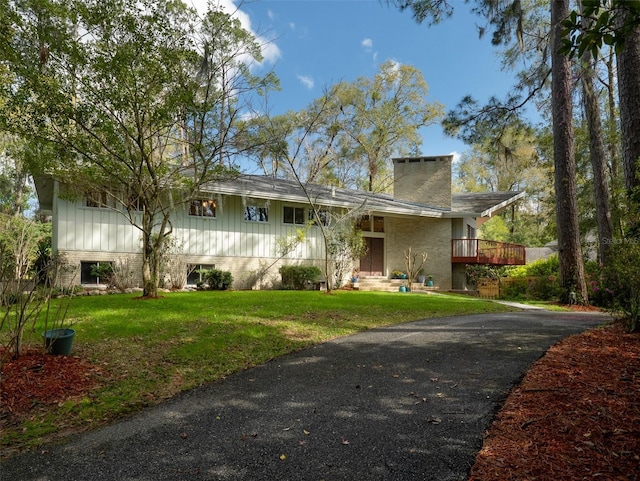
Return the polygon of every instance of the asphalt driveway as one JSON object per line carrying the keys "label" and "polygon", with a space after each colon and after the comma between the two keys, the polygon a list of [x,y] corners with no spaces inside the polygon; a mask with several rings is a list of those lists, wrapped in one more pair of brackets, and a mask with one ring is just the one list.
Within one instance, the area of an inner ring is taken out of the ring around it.
{"label": "asphalt driveway", "polygon": [[76,481],[243,480],[327,480],[464,480],[482,443],[482,437],[501,401],[536,359],[560,339],[606,321],[606,316],[590,313],[555,313],[544,311],[522,312],[430,319],[375,330],[329,342],[271,362],[185,394],[104,429],[77,436],[64,444],[11,458],[0,464],[0,480],[23,481],[71,480]]}

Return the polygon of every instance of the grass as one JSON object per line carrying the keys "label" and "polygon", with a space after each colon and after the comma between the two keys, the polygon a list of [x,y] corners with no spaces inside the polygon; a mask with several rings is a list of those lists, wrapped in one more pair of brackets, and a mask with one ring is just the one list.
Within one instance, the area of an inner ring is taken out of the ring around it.
{"label": "grass", "polygon": [[[18,423],[0,434],[0,447],[34,447],[50,440],[54,434],[94,428],[108,423],[188,389],[223,378],[231,373],[264,363],[273,358],[322,342],[368,329],[426,318],[513,310],[497,303],[459,296],[339,291],[329,295],[315,291],[227,291],[217,292],[170,293],[157,300],[141,300],[128,295],[77,297],[72,300],[67,318],[77,332],[72,353],[99,366],[104,374],[99,386],[83,399],[66,402],[46,409],[36,409]],[[34,330],[32,343],[36,346],[42,325]]]}

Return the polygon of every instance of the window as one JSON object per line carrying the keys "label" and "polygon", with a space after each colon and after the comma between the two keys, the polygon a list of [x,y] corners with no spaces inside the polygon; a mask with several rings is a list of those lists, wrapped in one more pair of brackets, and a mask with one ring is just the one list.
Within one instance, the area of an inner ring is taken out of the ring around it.
{"label": "window", "polygon": [[189,273],[187,279],[187,285],[197,285],[202,282],[203,282],[203,278],[202,271],[207,270],[214,269],[216,265],[210,264],[212,265],[206,264],[194,264],[189,266]]}
{"label": "window", "polygon": [[384,232],[384,217],[382,217],[374,216],[374,220],[373,224],[374,232]]}
{"label": "window", "polygon": [[93,191],[86,194],[86,199],[85,206],[93,208],[107,208],[115,206],[112,198],[109,197],[105,191]]}
{"label": "window", "polygon": [[325,210],[317,210],[317,216],[313,209],[309,209],[309,218],[315,226],[321,224],[325,226],[329,225],[329,220],[330,216],[329,212]]}
{"label": "window", "polygon": [[283,217],[283,222],[287,224],[294,224],[301,225],[305,223],[304,208],[300,207],[296,207],[284,206]]}
{"label": "window", "polygon": [[191,201],[189,211],[189,215],[194,216],[207,217],[216,218],[216,208],[217,204],[215,200],[209,199],[197,199]]}
{"label": "window", "polygon": [[112,266],[110,262],[81,262],[80,275],[80,281],[82,285],[93,285],[106,284],[109,280],[105,278],[111,270]]}
{"label": "window", "polygon": [[359,220],[357,226],[361,231],[366,232],[371,232],[373,227],[373,232],[384,232],[384,217],[373,216],[373,220],[370,215],[363,215]]}
{"label": "window", "polygon": [[252,222],[268,222],[268,207],[259,207],[255,205],[247,205],[244,209],[244,220]]}

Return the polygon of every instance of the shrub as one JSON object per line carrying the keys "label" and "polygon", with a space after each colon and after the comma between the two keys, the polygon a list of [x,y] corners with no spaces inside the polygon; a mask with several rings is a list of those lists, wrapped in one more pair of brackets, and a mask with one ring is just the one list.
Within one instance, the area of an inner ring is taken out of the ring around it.
{"label": "shrub", "polygon": [[226,290],[231,286],[233,282],[233,278],[230,272],[217,269],[204,269],[200,271],[204,282],[208,287],[209,290]]}
{"label": "shrub", "polygon": [[514,277],[543,277],[554,276],[557,278],[559,274],[559,259],[557,255],[553,255],[546,259],[540,259],[526,265],[515,267],[509,269],[509,276]]}
{"label": "shrub", "polygon": [[640,317],[640,270],[637,266],[640,262],[640,239],[631,239],[610,249],[607,264],[602,270],[599,288],[606,289],[611,297],[612,309],[624,315],[627,331],[634,332],[640,328],[638,321]]}
{"label": "shrub", "polygon": [[282,288],[286,290],[303,290],[317,282],[321,274],[321,272],[319,268],[315,266],[293,265],[281,266],[279,270],[282,278]]}

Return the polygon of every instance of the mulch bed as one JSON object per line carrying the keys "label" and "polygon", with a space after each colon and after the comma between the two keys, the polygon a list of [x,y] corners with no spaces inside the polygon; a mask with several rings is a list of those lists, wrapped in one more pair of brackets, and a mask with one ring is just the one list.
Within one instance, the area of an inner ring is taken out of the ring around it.
{"label": "mulch bed", "polygon": [[[470,481],[556,481],[597,480],[638,481],[640,477],[640,334],[624,334],[621,327],[616,325],[570,337],[554,346],[532,366],[520,385],[513,390],[487,433],[484,444],[471,471]],[[50,409],[70,399],[78,399],[88,395],[104,375],[98,367],[76,356],[53,356],[34,351],[4,365],[0,382],[0,427],[37,411]]]}
{"label": "mulch bed", "polygon": [[97,384],[101,369],[78,357],[46,354],[39,350],[32,350],[22,355],[18,359],[9,361],[3,366],[0,381],[0,420],[20,416],[29,413],[33,408],[58,405],[68,400],[83,397]]}
{"label": "mulch bed", "polygon": [[546,355],[534,364],[519,386],[512,391],[487,434],[484,444],[471,471],[471,481],[502,481],[517,480],[556,481],[593,479],[631,481],[640,479],[640,334],[625,334],[621,327],[617,326],[593,330],[566,339],[551,348]]}

